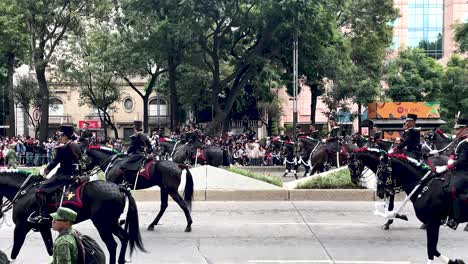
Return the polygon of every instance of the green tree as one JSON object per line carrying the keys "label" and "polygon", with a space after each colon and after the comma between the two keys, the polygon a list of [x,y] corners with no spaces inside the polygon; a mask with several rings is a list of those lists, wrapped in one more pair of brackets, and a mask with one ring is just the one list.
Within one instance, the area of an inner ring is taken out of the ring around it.
{"label": "green tree", "polygon": [[[152,92],[151,81],[156,78],[162,73],[166,72],[168,93],[170,95],[171,119],[171,129],[179,122],[179,106],[177,82],[180,78],[178,71],[178,67],[184,62],[186,55],[191,53],[192,47],[195,43],[193,36],[193,30],[188,19],[191,15],[193,10],[190,1],[159,1],[137,0],[122,0],[120,6],[124,13],[123,25],[127,25],[127,28],[140,33],[141,38],[136,38],[141,47],[140,51],[146,52],[148,56],[141,61],[146,62],[150,59],[158,66],[159,72],[151,74],[149,82],[145,90]],[[133,55],[138,54],[138,50],[134,50]]]}
{"label": "green tree", "polygon": [[36,122],[31,114],[31,108],[38,108],[40,104],[40,100],[38,95],[39,91],[39,88],[36,80],[30,76],[26,75],[27,76],[20,76],[17,81],[17,84],[13,87],[12,92],[13,97],[15,101],[20,105],[27,114],[29,118],[29,122],[33,125],[35,133],[35,138],[37,135],[39,124],[40,123]]}
{"label": "green tree", "polygon": [[398,58],[395,60],[390,62],[386,70],[385,80],[389,87],[385,94],[393,101],[433,101],[439,98],[441,90],[443,71],[443,67],[434,59],[427,56],[424,50],[416,49],[409,49],[400,53]]}
{"label": "green tree", "polygon": [[79,36],[70,36],[68,42],[67,49],[63,48],[64,53],[58,62],[58,67],[60,74],[65,80],[78,85],[80,89],[80,93],[81,105],[87,104],[90,108],[97,110],[99,116],[103,125],[106,138],[108,125],[114,132],[114,137],[118,139],[118,130],[110,114],[117,110],[115,103],[120,101],[121,95],[120,90],[116,82],[118,75],[116,71],[107,63],[107,54],[109,50],[113,48],[113,43],[111,36],[102,33],[102,27],[91,25],[87,31],[83,30]]}
{"label": "green tree", "polygon": [[5,79],[0,80],[0,89],[2,89],[2,95],[6,94],[7,96],[2,97],[1,104],[2,113],[0,115],[0,122],[2,123],[6,120],[9,126],[8,135],[10,136],[14,136],[15,130],[15,121],[13,96],[13,76],[15,69],[25,57],[27,49],[27,38],[25,25],[22,21],[23,17],[21,10],[16,5],[13,1],[5,0],[0,2],[0,30],[0,68],[4,68],[5,75]]}
{"label": "green tree", "polygon": [[86,14],[90,14],[93,10],[100,10],[100,8],[96,8],[95,2],[89,1],[63,0],[59,1],[51,0],[16,0],[16,3],[22,15],[22,20],[27,26],[27,30],[29,41],[31,58],[31,65],[34,67],[40,91],[39,95],[40,99],[41,118],[39,130],[39,136],[41,140],[45,141],[48,135],[49,105],[50,92],[46,75],[46,71],[58,46],[66,37],[66,33],[78,27],[80,19]]}
{"label": "green tree", "polygon": [[463,53],[468,51],[468,22],[466,23],[465,23],[458,25],[455,26],[455,32],[454,39],[459,45],[460,52],[462,52]]}
{"label": "green tree", "polygon": [[458,112],[462,112],[468,108],[468,60],[462,58],[458,55],[453,55],[448,62],[442,81],[442,92],[441,101],[442,117],[447,120],[449,125],[444,128],[450,131],[453,127],[453,123]]}

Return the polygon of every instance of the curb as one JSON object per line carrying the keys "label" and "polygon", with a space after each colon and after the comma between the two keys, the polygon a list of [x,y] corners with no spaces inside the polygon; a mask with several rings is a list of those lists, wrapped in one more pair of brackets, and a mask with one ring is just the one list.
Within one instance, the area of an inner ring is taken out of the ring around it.
{"label": "curb", "polygon": [[[374,190],[362,189],[317,189],[303,190],[299,189],[289,190],[244,190],[210,189],[205,190],[195,190],[193,200],[196,201],[374,201],[379,200],[375,195]],[[160,201],[160,193],[159,189],[151,189],[149,190],[138,190],[132,192],[137,201]],[[395,200],[399,201],[403,200],[405,196],[404,195],[397,195]]]}

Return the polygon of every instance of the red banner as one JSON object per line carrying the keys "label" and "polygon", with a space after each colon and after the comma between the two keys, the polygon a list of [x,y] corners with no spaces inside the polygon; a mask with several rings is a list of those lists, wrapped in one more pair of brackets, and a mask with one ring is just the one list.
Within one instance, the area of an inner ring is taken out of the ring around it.
{"label": "red banner", "polygon": [[79,123],[79,128],[84,128],[84,126],[85,122],[90,124],[89,125],[88,128],[91,129],[97,129],[101,128],[101,121],[99,120],[80,120]]}

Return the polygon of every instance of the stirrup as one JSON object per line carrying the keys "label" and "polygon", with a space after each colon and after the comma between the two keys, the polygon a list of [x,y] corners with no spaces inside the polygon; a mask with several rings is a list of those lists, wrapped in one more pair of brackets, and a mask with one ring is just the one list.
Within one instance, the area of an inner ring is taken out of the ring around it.
{"label": "stirrup", "polygon": [[[51,222],[51,218],[49,216],[40,214],[40,213],[33,212],[28,218],[27,220],[29,223],[43,225],[47,224]],[[37,214],[34,216],[32,215]]]}
{"label": "stirrup", "polygon": [[446,222],[446,226],[454,230],[456,230],[459,224],[460,223],[457,223],[454,219],[450,219]]}

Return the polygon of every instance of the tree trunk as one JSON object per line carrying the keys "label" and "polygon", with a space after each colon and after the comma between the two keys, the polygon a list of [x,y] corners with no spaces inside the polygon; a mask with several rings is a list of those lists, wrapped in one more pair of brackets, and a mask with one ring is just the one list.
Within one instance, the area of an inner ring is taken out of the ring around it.
{"label": "tree trunk", "polygon": [[144,106],[143,107],[143,113],[144,117],[143,118],[144,132],[149,133],[149,98],[151,94],[153,91],[157,78],[160,73],[159,74],[156,70],[156,74],[152,74],[150,81],[148,84],[147,89],[144,96],[142,96]]}
{"label": "tree trunk", "polygon": [[310,87],[311,91],[311,107],[310,111],[311,113],[310,118],[311,124],[315,124],[316,120],[316,112],[318,93],[319,93],[318,88],[318,84],[314,82],[315,83],[312,83]]}
{"label": "tree trunk", "polygon": [[362,129],[361,124],[362,121],[361,118],[362,104],[358,103],[357,106],[358,104],[358,132],[361,136],[362,133]]}
{"label": "tree trunk", "polygon": [[49,97],[50,97],[49,93],[48,86],[45,74],[45,67],[36,67],[36,77],[38,82],[39,90],[39,95],[41,104],[40,106],[41,114],[41,118],[39,126],[39,139],[44,142],[46,141],[48,136],[49,120]]}
{"label": "tree trunk", "polygon": [[177,113],[178,109],[177,104],[178,102],[176,84],[176,72],[177,64],[176,64],[174,56],[171,54],[168,57],[168,69],[169,81],[170,95],[171,115],[171,119],[170,128],[173,129],[177,125],[178,121]]}
{"label": "tree trunk", "polygon": [[6,102],[8,109],[8,119],[7,117],[9,128],[7,134],[10,138],[11,137],[15,136],[15,112],[13,90],[13,80],[14,68],[15,56],[14,54],[10,52],[7,56],[7,85],[6,87],[8,91],[8,96]]}
{"label": "tree trunk", "polygon": [[143,126],[144,132],[148,133],[149,131],[149,97],[150,93],[148,93],[144,96],[142,97],[143,101]]}

